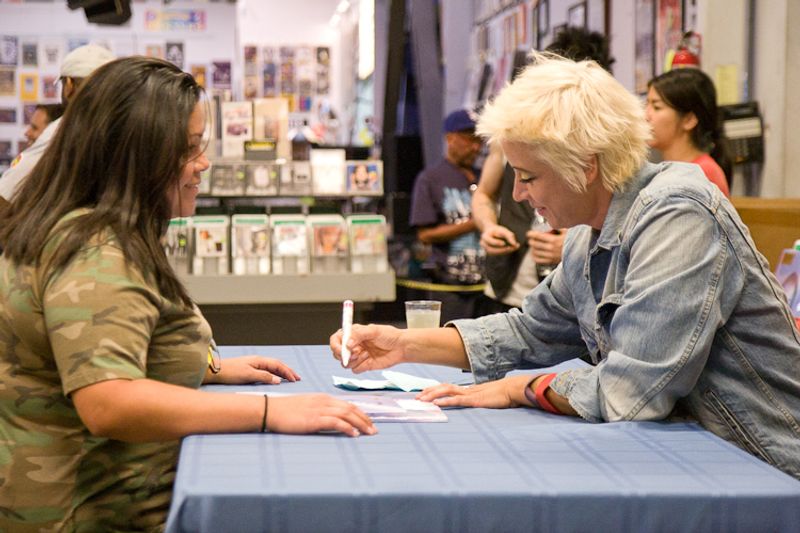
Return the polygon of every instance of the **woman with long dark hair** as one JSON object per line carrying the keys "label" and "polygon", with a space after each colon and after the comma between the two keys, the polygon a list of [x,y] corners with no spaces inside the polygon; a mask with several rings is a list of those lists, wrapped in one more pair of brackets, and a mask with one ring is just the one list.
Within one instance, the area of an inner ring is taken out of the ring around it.
{"label": "woman with long dark hair", "polygon": [[650,146],[660,151],[665,160],[691,162],[698,164],[709,179],[719,187],[726,196],[730,196],[729,185],[732,170],[730,161],[727,156],[718,121],[716,92],[712,80],[699,69],[683,68],[669,71],[654,78],[648,83],[646,117],[652,128]]}
{"label": "woman with long dark hair", "polygon": [[339,431],[352,436],[376,432],[369,418],[353,406],[325,395],[275,397],[199,392],[201,383],[277,382],[299,378],[289,367],[274,359],[252,356],[225,360],[220,367],[212,356],[211,330],[170,267],[160,242],[171,217],[192,215],[202,171],[209,166],[202,139],[206,122],[201,90],[192,77],[166,61],[133,56],[106,64],[86,80],[68,109],[51,146],[0,220],[0,240],[6,248],[0,262],[0,441],[0,530],[149,530],[162,528],[170,501],[180,437],[195,433],[270,431],[296,433]]}

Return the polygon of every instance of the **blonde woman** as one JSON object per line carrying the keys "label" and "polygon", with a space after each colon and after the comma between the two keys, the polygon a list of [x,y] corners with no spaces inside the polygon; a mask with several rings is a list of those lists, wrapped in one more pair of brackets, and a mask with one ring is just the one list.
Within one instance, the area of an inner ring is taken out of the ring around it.
{"label": "blonde woman", "polygon": [[[667,419],[677,410],[698,420],[703,427],[795,477],[800,478],[800,342],[785,299],[733,207],[696,165],[671,162],[656,165],[645,162],[649,132],[642,104],[597,64],[540,56],[481,113],[477,131],[492,143],[499,143],[516,174],[514,199],[537,208],[553,227],[569,228],[561,265],[526,297],[521,310],[451,323],[440,329],[402,330],[386,326],[353,326],[349,343],[352,355],[347,366],[356,372],[388,367],[403,362],[433,363],[471,369],[478,384],[467,388],[445,383],[425,390],[417,398],[444,406],[533,407],[594,422]],[[545,367],[577,357],[591,363],[587,368],[504,377],[512,369]],[[341,332],[330,337],[334,357],[340,358]]]}

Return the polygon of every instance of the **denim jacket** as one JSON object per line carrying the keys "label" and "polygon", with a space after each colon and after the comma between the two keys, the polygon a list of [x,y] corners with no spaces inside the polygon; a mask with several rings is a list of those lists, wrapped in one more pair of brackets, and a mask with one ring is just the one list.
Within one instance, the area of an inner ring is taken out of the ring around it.
{"label": "denim jacket", "polygon": [[521,311],[453,322],[463,340],[477,382],[499,379],[512,369],[546,367],[578,356],[593,365],[560,373],[550,386],[589,422],[667,419],[675,410],[692,416],[705,428],[799,479],[800,473],[800,341],[784,293],[732,205],[694,164],[665,163],[658,165],[646,164],[621,192],[615,193],[600,232],[583,225],[570,230],[564,245],[562,264],[526,297]]}

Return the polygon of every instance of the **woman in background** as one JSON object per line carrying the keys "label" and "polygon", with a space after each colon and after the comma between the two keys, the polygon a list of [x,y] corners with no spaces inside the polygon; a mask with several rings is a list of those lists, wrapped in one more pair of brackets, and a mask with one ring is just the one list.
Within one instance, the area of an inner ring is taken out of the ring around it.
{"label": "woman in background", "polygon": [[351,436],[376,433],[368,417],[351,404],[321,394],[274,397],[196,391],[202,383],[276,383],[299,378],[289,367],[276,359],[249,356],[217,362],[209,326],[170,267],[161,242],[171,218],[190,216],[194,211],[201,172],[209,167],[202,139],[206,122],[201,89],[192,77],[169,62],[151,58],[131,57],[107,63],[85,80],[65,114],[63,125],[6,212],[0,215],[0,241],[6,247],[0,261],[0,523],[1,531],[147,531],[163,529],[174,481],[180,438],[189,434],[272,431],[290,433],[341,432]]}
{"label": "woman in background", "polygon": [[726,196],[730,196],[728,180],[732,171],[730,162],[727,158],[718,122],[716,93],[712,80],[702,71],[692,68],[682,68],[666,72],[652,79],[648,84],[646,117],[652,128],[652,137],[649,143],[651,147],[660,151],[664,160],[689,162],[698,164],[710,181],[717,185]]}

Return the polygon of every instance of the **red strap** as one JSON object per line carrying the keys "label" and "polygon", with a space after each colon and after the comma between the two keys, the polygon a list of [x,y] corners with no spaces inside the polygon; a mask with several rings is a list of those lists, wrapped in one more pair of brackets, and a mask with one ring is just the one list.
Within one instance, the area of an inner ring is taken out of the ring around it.
{"label": "red strap", "polygon": [[538,404],[545,410],[554,414],[562,414],[556,407],[552,405],[546,397],[545,393],[550,384],[557,375],[556,373],[546,374],[536,385],[535,390],[535,397]]}

